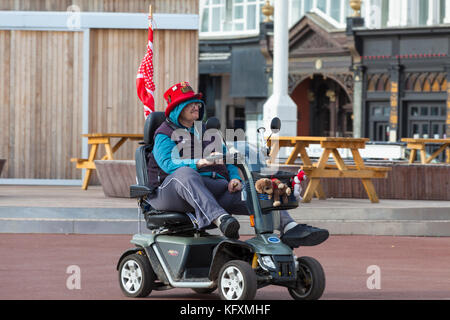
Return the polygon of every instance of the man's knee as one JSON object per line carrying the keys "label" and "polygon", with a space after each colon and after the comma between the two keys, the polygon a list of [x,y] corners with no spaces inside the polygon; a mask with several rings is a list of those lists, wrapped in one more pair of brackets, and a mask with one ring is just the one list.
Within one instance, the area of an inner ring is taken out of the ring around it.
{"label": "man's knee", "polygon": [[177,169],[173,174],[174,176],[179,177],[186,177],[190,178],[195,177],[200,177],[200,176],[199,172],[194,169],[190,167],[185,166]]}
{"label": "man's knee", "polygon": [[231,193],[230,194],[227,190],[226,192],[220,199],[219,204],[228,212],[232,214],[244,215],[248,215],[249,213],[246,201],[242,200],[241,192]]}

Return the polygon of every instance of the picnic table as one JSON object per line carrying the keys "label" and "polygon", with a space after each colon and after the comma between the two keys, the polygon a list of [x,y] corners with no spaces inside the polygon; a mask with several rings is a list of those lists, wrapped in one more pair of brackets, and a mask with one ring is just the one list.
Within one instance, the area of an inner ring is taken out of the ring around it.
{"label": "picnic table", "polygon": [[[366,142],[370,139],[364,138],[320,137],[296,136],[298,137],[272,137],[267,143],[271,147],[270,162],[274,164],[281,147],[294,147],[285,164],[291,166],[300,155],[303,164],[301,167],[310,180],[304,194],[302,202],[309,203],[315,193],[319,199],[327,199],[320,182],[320,178],[360,178],[371,202],[375,203],[380,202],[371,179],[374,178],[386,178],[388,172],[392,168],[382,167],[365,166],[364,162],[359,152],[359,149],[364,149]],[[313,163],[307,153],[306,148],[311,144],[319,144],[324,149],[317,163]],[[338,150],[339,149],[350,149],[355,165],[349,165],[345,164]],[[330,155],[334,158],[335,164],[327,164]]]}
{"label": "picnic table", "polygon": [[[407,143],[407,148],[411,149],[411,153],[409,159],[410,164],[414,163],[418,150],[420,153],[420,160],[422,164],[428,164],[434,159],[441,153],[446,149],[446,163],[450,163],[450,138],[442,139],[436,139],[414,138],[402,138],[401,141]],[[431,156],[427,157],[425,149],[426,144],[439,144],[441,145]]]}
{"label": "picnic table", "polygon": [[[104,145],[106,154],[102,156],[101,160],[114,160],[114,154],[127,140],[134,141],[139,141],[143,139],[143,134],[113,133],[91,133],[89,134],[83,134],[82,137],[87,137],[90,148],[89,156],[87,159],[79,158],[72,158],[71,161],[76,163],[76,168],[81,169],[86,169],[86,173],[82,185],[82,189],[87,190],[92,171],[96,169],[95,162],[94,163],[97,153],[99,145]],[[120,139],[112,147],[111,139]]]}

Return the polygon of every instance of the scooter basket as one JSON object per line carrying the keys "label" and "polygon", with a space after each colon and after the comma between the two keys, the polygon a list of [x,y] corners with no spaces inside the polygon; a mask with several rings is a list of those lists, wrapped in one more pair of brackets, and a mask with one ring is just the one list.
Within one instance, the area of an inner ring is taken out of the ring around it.
{"label": "scooter basket", "polygon": [[[299,204],[297,200],[293,194],[293,189],[292,192],[288,199],[288,203],[283,203],[282,196],[280,200],[282,204],[274,208],[273,203],[273,198],[269,200],[269,194],[263,194],[257,193],[261,209],[263,212],[281,210],[288,210],[298,208]],[[276,178],[291,187],[291,179],[293,178],[294,174],[290,172],[280,171],[275,174],[268,175],[266,174],[262,174],[259,172],[252,172],[252,176],[255,183],[258,179],[266,178],[271,179]]]}

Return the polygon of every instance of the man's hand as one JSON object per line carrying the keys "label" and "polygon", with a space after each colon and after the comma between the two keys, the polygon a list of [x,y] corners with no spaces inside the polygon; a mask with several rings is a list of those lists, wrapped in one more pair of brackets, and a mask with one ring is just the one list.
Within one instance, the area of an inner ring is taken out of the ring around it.
{"label": "man's hand", "polygon": [[206,166],[210,166],[216,164],[212,161],[210,161],[206,159],[200,159],[196,164],[197,168],[200,169]]}
{"label": "man's hand", "polygon": [[242,190],[242,185],[239,179],[233,179],[229,182],[228,186],[228,190],[231,194],[232,193]]}
{"label": "man's hand", "polygon": [[216,164],[224,164],[223,157],[225,156],[222,153],[218,152],[212,152],[207,158],[206,156],[206,160],[211,161],[212,161]]}

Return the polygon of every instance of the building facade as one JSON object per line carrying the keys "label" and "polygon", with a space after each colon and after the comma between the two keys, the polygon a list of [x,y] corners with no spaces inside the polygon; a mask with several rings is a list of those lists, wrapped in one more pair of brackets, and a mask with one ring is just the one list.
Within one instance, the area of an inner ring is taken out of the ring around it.
{"label": "building facade", "polygon": [[[301,0],[290,0],[287,20],[289,27],[289,94],[297,105],[297,135],[369,137],[373,141],[398,141],[403,137],[442,137],[450,135],[447,85],[450,33],[450,0],[367,0],[362,3],[359,13],[350,7],[359,1]],[[248,130],[262,125],[263,111],[262,107],[271,93],[273,44],[273,23],[264,21],[261,9],[266,1],[246,0],[201,1],[200,8],[202,26],[200,32],[200,86],[206,93],[213,92],[208,103],[209,113],[220,117],[229,127],[244,126]],[[254,13],[250,10],[260,10]]]}
{"label": "building facade", "polygon": [[368,138],[379,141],[394,141],[402,137],[442,138],[450,135],[450,125],[447,121],[447,115],[450,114],[448,87],[450,64],[449,53],[450,27],[441,26],[430,28],[397,28],[374,30],[355,30],[355,38],[362,43],[362,59],[359,68],[364,79],[363,94],[363,108],[364,126],[362,130]]}

